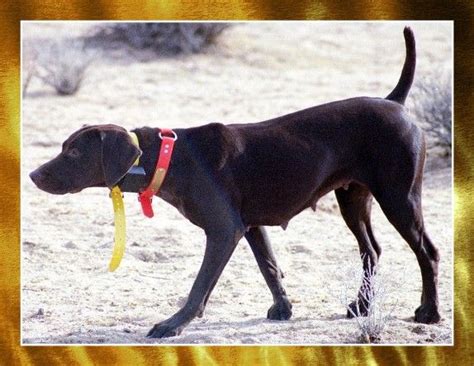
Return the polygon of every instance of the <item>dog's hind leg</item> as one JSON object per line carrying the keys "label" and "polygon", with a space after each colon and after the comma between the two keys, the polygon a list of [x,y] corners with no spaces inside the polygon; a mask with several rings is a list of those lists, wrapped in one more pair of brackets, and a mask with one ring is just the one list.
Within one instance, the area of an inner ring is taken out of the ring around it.
{"label": "dog's hind leg", "polygon": [[415,254],[420,267],[422,279],[422,288],[421,305],[415,310],[415,321],[423,323],[437,323],[440,319],[438,304],[437,279],[438,277],[439,252],[430,239],[427,234],[424,227],[421,204],[421,183],[415,183],[407,193],[399,190],[385,192],[375,196],[387,218],[407,242]]}
{"label": "dog's hind leg", "polygon": [[256,259],[261,272],[272,294],[274,303],[269,309],[267,315],[267,319],[278,320],[288,320],[292,314],[292,306],[288,299],[285,291],[281,283],[282,275],[281,271],[278,266],[270,244],[270,242],[263,226],[251,228],[245,235],[245,237],[249,243]]}
{"label": "dog's hind leg", "polygon": [[373,198],[369,190],[365,187],[356,183],[351,183],[347,189],[341,188],[335,190],[336,197],[340,207],[341,213],[346,223],[356,238],[358,243],[361,257],[363,263],[364,279],[359,291],[357,300],[348,305],[350,309],[347,312],[347,317],[352,317],[355,315],[366,315],[369,304],[368,299],[370,296],[372,284],[372,278],[375,274],[377,264],[381,253],[381,249],[373,234],[370,221],[371,209]]}

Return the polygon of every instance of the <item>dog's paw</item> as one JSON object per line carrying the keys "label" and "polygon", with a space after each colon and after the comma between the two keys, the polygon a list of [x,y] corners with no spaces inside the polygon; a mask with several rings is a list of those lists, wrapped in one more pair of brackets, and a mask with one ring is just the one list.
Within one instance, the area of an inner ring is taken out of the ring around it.
{"label": "dog's paw", "polygon": [[438,323],[440,321],[441,317],[436,306],[429,305],[423,304],[418,307],[415,311],[415,316],[414,318],[415,322],[421,323],[428,324]]}
{"label": "dog's paw", "polygon": [[[348,318],[353,318],[357,316],[367,316],[367,306],[362,302],[358,300],[354,301],[348,305],[348,308],[346,316]],[[358,305],[357,301],[359,301]]]}
{"label": "dog's paw", "polygon": [[285,297],[279,301],[271,306],[268,311],[267,314],[267,318],[271,320],[289,320],[292,315],[292,306],[288,299]]}
{"label": "dog's paw", "polygon": [[176,336],[181,334],[183,329],[184,329],[184,326],[176,326],[172,324],[174,322],[168,321],[164,321],[162,322],[154,325],[152,329],[148,332],[147,337],[150,338],[163,338]]}

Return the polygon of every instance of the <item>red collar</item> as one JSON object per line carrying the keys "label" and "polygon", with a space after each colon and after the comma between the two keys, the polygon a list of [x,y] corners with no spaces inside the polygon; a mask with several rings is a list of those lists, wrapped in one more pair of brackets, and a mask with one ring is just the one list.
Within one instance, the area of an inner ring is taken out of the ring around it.
{"label": "red collar", "polygon": [[164,180],[169,167],[174,146],[174,144],[177,139],[177,134],[171,129],[161,128],[158,134],[159,138],[162,140],[154,175],[148,187],[143,191],[139,193],[139,200],[141,204],[144,215],[150,218],[154,216],[152,205],[152,199],[155,194],[157,194]]}

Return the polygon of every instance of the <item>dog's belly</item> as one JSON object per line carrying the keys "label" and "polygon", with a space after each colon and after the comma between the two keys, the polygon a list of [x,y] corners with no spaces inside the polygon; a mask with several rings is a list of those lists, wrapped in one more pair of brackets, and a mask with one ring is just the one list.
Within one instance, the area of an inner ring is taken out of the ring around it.
{"label": "dog's belly", "polygon": [[288,205],[266,205],[260,204],[257,209],[257,205],[250,205],[245,208],[241,214],[243,221],[246,227],[263,226],[281,226],[285,229],[291,219],[296,215],[305,209],[311,207],[315,209],[320,196],[316,195],[303,202],[295,202]]}
{"label": "dog's belly", "polygon": [[337,179],[330,177],[326,181],[319,185],[307,186],[306,189],[295,190],[294,188],[286,190],[274,190],[268,189],[266,193],[260,192],[260,194],[246,200],[242,203],[241,217],[246,226],[250,227],[257,226],[281,226],[285,229],[291,219],[305,209],[311,208],[315,211],[318,200],[330,191],[340,188],[347,188],[352,181],[350,177],[345,177]]}

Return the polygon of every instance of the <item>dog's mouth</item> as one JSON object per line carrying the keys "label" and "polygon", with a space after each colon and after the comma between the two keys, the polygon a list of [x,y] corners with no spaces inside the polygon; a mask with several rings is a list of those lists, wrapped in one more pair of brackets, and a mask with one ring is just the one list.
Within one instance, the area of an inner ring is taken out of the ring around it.
{"label": "dog's mouth", "polygon": [[60,195],[64,195],[70,193],[70,194],[77,193],[83,190],[81,189],[83,188],[69,189],[71,188],[56,187],[46,186],[48,187],[42,186],[37,184],[37,187],[43,191],[48,193],[51,194]]}
{"label": "dog's mouth", "polygon": [[51,194],[62,195],[69,193],[77,193],[82,191],[83,187],[75,188],[68,187],[68,185],[61,182],[55,180],[49,175],[40,171],[34,171],[29,175],[34,184],[40,189],[46,192]]}

